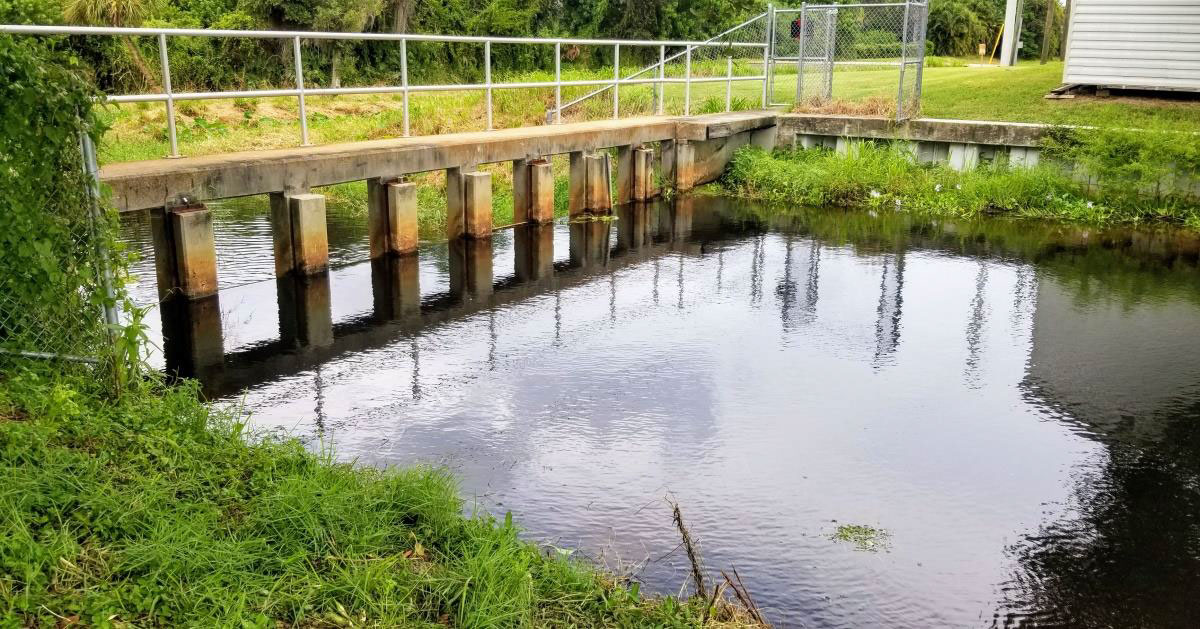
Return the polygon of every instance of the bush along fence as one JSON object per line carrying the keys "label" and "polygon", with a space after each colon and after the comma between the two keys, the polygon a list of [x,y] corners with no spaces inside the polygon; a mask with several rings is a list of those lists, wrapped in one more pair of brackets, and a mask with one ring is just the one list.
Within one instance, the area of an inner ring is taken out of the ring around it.
{"label": "bush along fence", "polygon": [[93,89],[70,70],[75,58],[49,51],[33,42],[0,37],[0,102],[6,103],[0,114],[0,228],[0,314],[0,360],[60,360],[111,367],[131,350],[121,337],[130,332],[120,325],[122,308],[127,322],[136,312],[119,296],[122,262],[116,236],[116,215],[105,208],[97,183],[94,141],[101,131],[92,112]]}

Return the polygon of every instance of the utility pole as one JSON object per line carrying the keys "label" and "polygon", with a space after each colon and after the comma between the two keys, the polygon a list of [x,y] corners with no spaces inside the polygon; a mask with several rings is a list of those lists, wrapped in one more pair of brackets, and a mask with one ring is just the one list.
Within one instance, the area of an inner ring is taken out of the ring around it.
{"label": "utility pole", "polygon": [[1054,10],[1057,5],[1057,0],[1044,0],[1045,4],[1045,17],[1042,42],[1040,54],[1040,64],[1046,64],[1050,55],[1050,48],[1051,34],[1053,27],[1053,22]]}
{"label": "utility pole", "polygon": [[1020,42],[1022,0],[1006,0],[1005,19],[1003,29],[1000,60],[1000,66],[1011,66],[1016,64]]}

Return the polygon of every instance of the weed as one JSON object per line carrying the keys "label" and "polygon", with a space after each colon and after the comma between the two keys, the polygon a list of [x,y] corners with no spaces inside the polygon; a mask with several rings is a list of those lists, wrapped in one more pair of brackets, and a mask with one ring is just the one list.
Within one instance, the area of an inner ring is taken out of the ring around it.
{"label": "weed", "polygon": [[858,551],[875,552],[879,550],[887,550],[890,534],[885,530],[865,525],[843,524],[837,527],[829,538],[834,541],[852,544]]}

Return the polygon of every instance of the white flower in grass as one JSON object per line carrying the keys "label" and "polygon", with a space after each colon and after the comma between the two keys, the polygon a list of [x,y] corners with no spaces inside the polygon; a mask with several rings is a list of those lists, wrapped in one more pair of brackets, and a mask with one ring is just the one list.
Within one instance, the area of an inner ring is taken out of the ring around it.
{"label": "white flower in grass", "polygon": [[940,183],[935,185],[935,192],[936,192],[940,193],[944,187]]}
{"label": "white flower in grass", "polygon": [[869,195],[873,198],[877,198],[881,196],[880,192],[876,190],[871,190]]}
{"label": "white flower in grass", "polygon": [[897,198],[896,200],[895,198],[895,205],[898,210],[901,207],[902,203],[901,199]]}
{"label": "white flower in grass", "polygon": [[961,184],[956,184],[955,187],[956,190],[961,190],[962,188]]}
{"label": "white flower in grass", "polygon": [[1093,202],[1089,201],[1085,204],[1088,209],[1092,209],[1094,206]]}

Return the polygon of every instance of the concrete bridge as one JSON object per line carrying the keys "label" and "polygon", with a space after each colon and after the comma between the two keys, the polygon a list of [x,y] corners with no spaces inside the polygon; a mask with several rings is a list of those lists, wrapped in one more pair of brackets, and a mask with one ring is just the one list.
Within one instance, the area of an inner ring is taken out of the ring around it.
{"label": "concrete bridge", "polygon": [[[417,250],[416,189],[404,176],[436,170],[447,172],[447,239],[487,240],[493,231],[490,173],[476,170],[480,164],[512,162],[514,187],[514,216],[517,223],[545,223],[553,220],[553,176],[548,156],[569,154],[569,212],[573,216],[588,212],[608,212],[615,205],[652,199],[662,194],[658,181],[680,192],[718,178],[736,149],[749,143],[770,149],[778,136],[774,112],[740,112],[686,117],[646,117],[273,150],[113,164],[102,169],[100,179],[112,189],[113,201],[121,211],[151,210],[160,298],[177,293],[194,300],[216,294],[218,284],[211,215],[204,201],[260,194],[270,194],[276,274],[309,276],[323,274],[329,262],[324,197],[310,192],[315,187],[360,180],[368,181],[368,228],[371,259],[411,255]],[[612,168],[608,154],[597,151],[616,147],[616,199],[612,194]]]}

